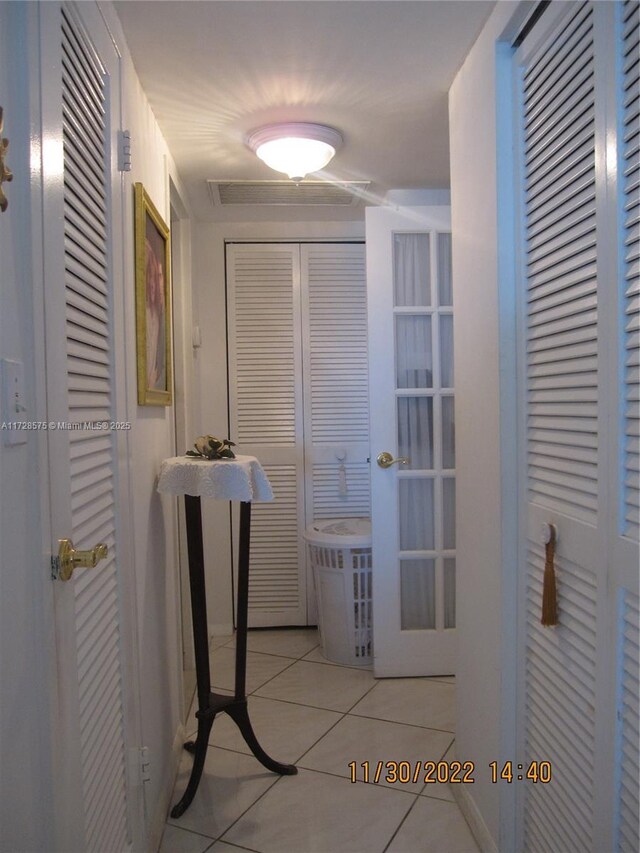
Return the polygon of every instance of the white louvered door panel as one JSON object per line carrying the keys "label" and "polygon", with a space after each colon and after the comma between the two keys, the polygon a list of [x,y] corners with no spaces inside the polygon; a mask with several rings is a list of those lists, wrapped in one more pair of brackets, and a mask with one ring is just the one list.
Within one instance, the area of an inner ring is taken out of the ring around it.
{"label": "white louvered door panel", "polygon": [[302,625],[307,621],[305,555],[302,535],[304,528],[304,481],[299,249],[297,245],[235,244],[227,246],[227,272],[229,335],[230,438],[238,444],[238,452],[256,456],[264,466],[274,489],[275,502],[254,505],[252,511],[251,556],[249,591],[249,626]]}
{"label": "white louvered door panel", "polygon": [[[527,612],[522,624],[526,651],[522,763],[550,761],[553,772],[553,783],[523,786],[524,807],[523,848],[533,851],[561,850],[566,853],[591,850],[594,833],[597,668],[598,600],[606,582],[602,548],[600,506],[598,280],[596,241],[596,154],[593,8],[590,3],[579,3],[566,13],[524,58],[520,81],[524,233],[525,394],[528,538],[524,590]],[[545,549],[540,537],[542,523],[554,523],[558,530],[557,558],[559,626],[551,628],[540,625]]]}
{"label": "white louvered door panel", "polygon": [[[292,612],[296,614],[300,611],[299,546],[299,527],[298,479],[295,465],[264,463],[264,468],[276,496],[277,507],[274,513],[272,503],[256,503],[252,508],[251,531],[251,555],[249,600],[252,613],[257,619],[260,614],[266,615],[267,619],[287,619]],[[295,617],[301,620],[293,624],[303,624],[303,617]]]}
{"label": "white louvered door panel", "polygon": [[364,245],[360,243],[318,244],[232,244],[227,247],[231,437],[242,452],[254,454],[263,462],[276,491],[275,503],[254,506],[248,617],[252,626],[316,623],[313,583],[309,576],[302,532],[313,519],[370,514],[366,300]]}
{"label": "white louvered door panel", "polygon": [[307,244],[301,246],[301,268],[304,354],[305,456],[307,475],[307,512],[310,521],[325,518],[353,516],[370,516],[369,429],[366,273],[364,244]]}
{"label": "white louvered door panel", "polygon": [[619,654],[618,667],[618,697],[617,753],[619,757],[616,776],[615,849],[621,853],[636,853],[639,848],[639,815],[640,743],[639,731],[640,709],[639,704],[640,688],[638,635],[640,630],[640,610],[638,596],[627,592],[620,597],[620,615],[618,641]]}
{"label": "white louvered door panel", "polygon": [[[545,13],[516,55],[521,108],[524,293],[524,422],[527,470],[527,554],[524,589],[526,615],[521,624],[525,645],[522,762],[549,760],[554,771],[551,784],[523,786],[524,810],[523,847],[530,851],[638,850],[638,435],[639,323],[638,252],[638,2],[611,4],[585,2],[558,6]],[[555,628],[540,625],[545,551],[540,538],[542,522],[555,523],[558,533],[556,560],[559,623]]]}
{"label": "white louvered door panel", "polygon": [[47,336],[50,496],[53,553],[57,552],[57,538],[71,538],[77,549],[90,550],[100,541],[108,546],[108,556],[94,569],[76,569],[69,582],[56,581],[54,589],[57,661],[59,754],[54,758],[62,798],[56,809],[59,850],[126,851],[140,834],[127,775],[132,696],[126,692],[122,567],[127,553],[118,505],[126,493],[118,473],[118,443],[123,437],[108,426],[119,417],[115,378],[122,365],[116,349],[124,330],[114,330],[114,318],[123,316],[114,296],[122,281],[115,272],[112,210],[121,202],[113,197],[114,144],[119,112],[119,60],[96,7],[44,4],[41,29],[52,61],[44,63],[48,74],[59,68],[61,101],[50,107],[61,136],[62,185],[47,194],[45,173],[45,249],[47,256],[45,283]]}
{"label": "white louvered door panel", "polygon": [[640,133],[639,34],[640,28],[639,3],[628,0],[622,7],[623,46],[622,67],[621,118],[622,134],[621,157],[624,254],[623,258],[624,326],[624,468],[623,534],[637,543],[640,538],[640,343]]}

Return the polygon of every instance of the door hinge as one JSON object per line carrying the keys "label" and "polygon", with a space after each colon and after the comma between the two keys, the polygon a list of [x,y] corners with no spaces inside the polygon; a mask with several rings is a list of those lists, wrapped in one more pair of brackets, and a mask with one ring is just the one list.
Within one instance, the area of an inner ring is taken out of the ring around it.
{"label": "door hinge", "polygon": [[118,170],[123,172],[126,171],[130,171],[132,166],[131,147],[131,133],[127,130],[120,130],[118,133]]}
{"label": "door hinge", "polygon": [[130,760],[129,765],[130,781],[133,786],[140,785],[151,780],[150,768],[149,747],[133,747],[129,750]]}

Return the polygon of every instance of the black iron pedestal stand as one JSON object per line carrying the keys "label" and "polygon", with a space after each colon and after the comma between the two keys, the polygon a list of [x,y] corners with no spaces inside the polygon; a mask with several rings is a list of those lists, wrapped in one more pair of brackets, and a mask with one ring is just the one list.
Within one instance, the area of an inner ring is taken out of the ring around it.
{"label": "black iron pedestal stand", "polygon": [[202,775],[210,733],[216,714],[226,712],[237,724],[247,744],[255,756],[267,769],[282,775],[293,775],[298,772],[295,766],[274,761],[261,747],[253,730],[248,713],[245,682],[246,676],[247,623],[251,503],[241,501],[240,518],[238,574],[236,650],[235,691],[233,697],[215,693],[210,690],[209,643],[207,620],[202,531],[201,504],[200,498],[185,494],[185,505],[191,600],[198,700],[198,728],[196,740],[185,743],[185,748],[194,754],[194,764],[184,795],[171,811],[171,818],[178,818],[187,810],[196,792]]}

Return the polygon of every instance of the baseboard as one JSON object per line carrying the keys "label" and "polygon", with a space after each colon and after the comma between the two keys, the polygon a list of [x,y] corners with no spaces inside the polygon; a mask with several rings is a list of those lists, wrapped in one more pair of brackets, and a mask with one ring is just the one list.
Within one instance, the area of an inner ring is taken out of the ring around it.
{"label": "baseboard", "polygon": [[450,785],[450,789],[480,849],[481,853],[499,853],[496,843],[486,825],[483,818],[466,786],[462,785]]}
{"label": "baseboard", "polygon": [[165,784],[158,799],[157,807],[149,828],[147,853],[156,853],[159,849],[169,810],[171,804],[171,800],[186,737],[186,732],[183,724],[180,724],[176,732],[170,755],[170,771],[167,775]]}

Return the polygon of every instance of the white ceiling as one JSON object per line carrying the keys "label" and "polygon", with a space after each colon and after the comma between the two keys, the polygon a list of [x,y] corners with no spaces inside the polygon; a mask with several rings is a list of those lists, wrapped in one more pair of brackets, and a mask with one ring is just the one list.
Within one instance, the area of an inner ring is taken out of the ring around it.
{"label": "white ceiling", "polygon": [[[115,3],[139,77],[185,184],[196,219],[240,219],[238,210],[213,207],[206,179],[266,180],[283,178],[264,165],[243,144],[246,132],[273,121],[305,120],[329,124],[341,131],[346,142],[326,170],[336,180],[370,180],[372,196],[382,197],[388,189],[443,188],[449,186],[447,91],[496,0],[416,0],[211,0],[127,0]],[[271,208],[273,218],[361,218],[362,207],[322,211],[297,208]],[[254,218],[245,207],[242,218]]]}

